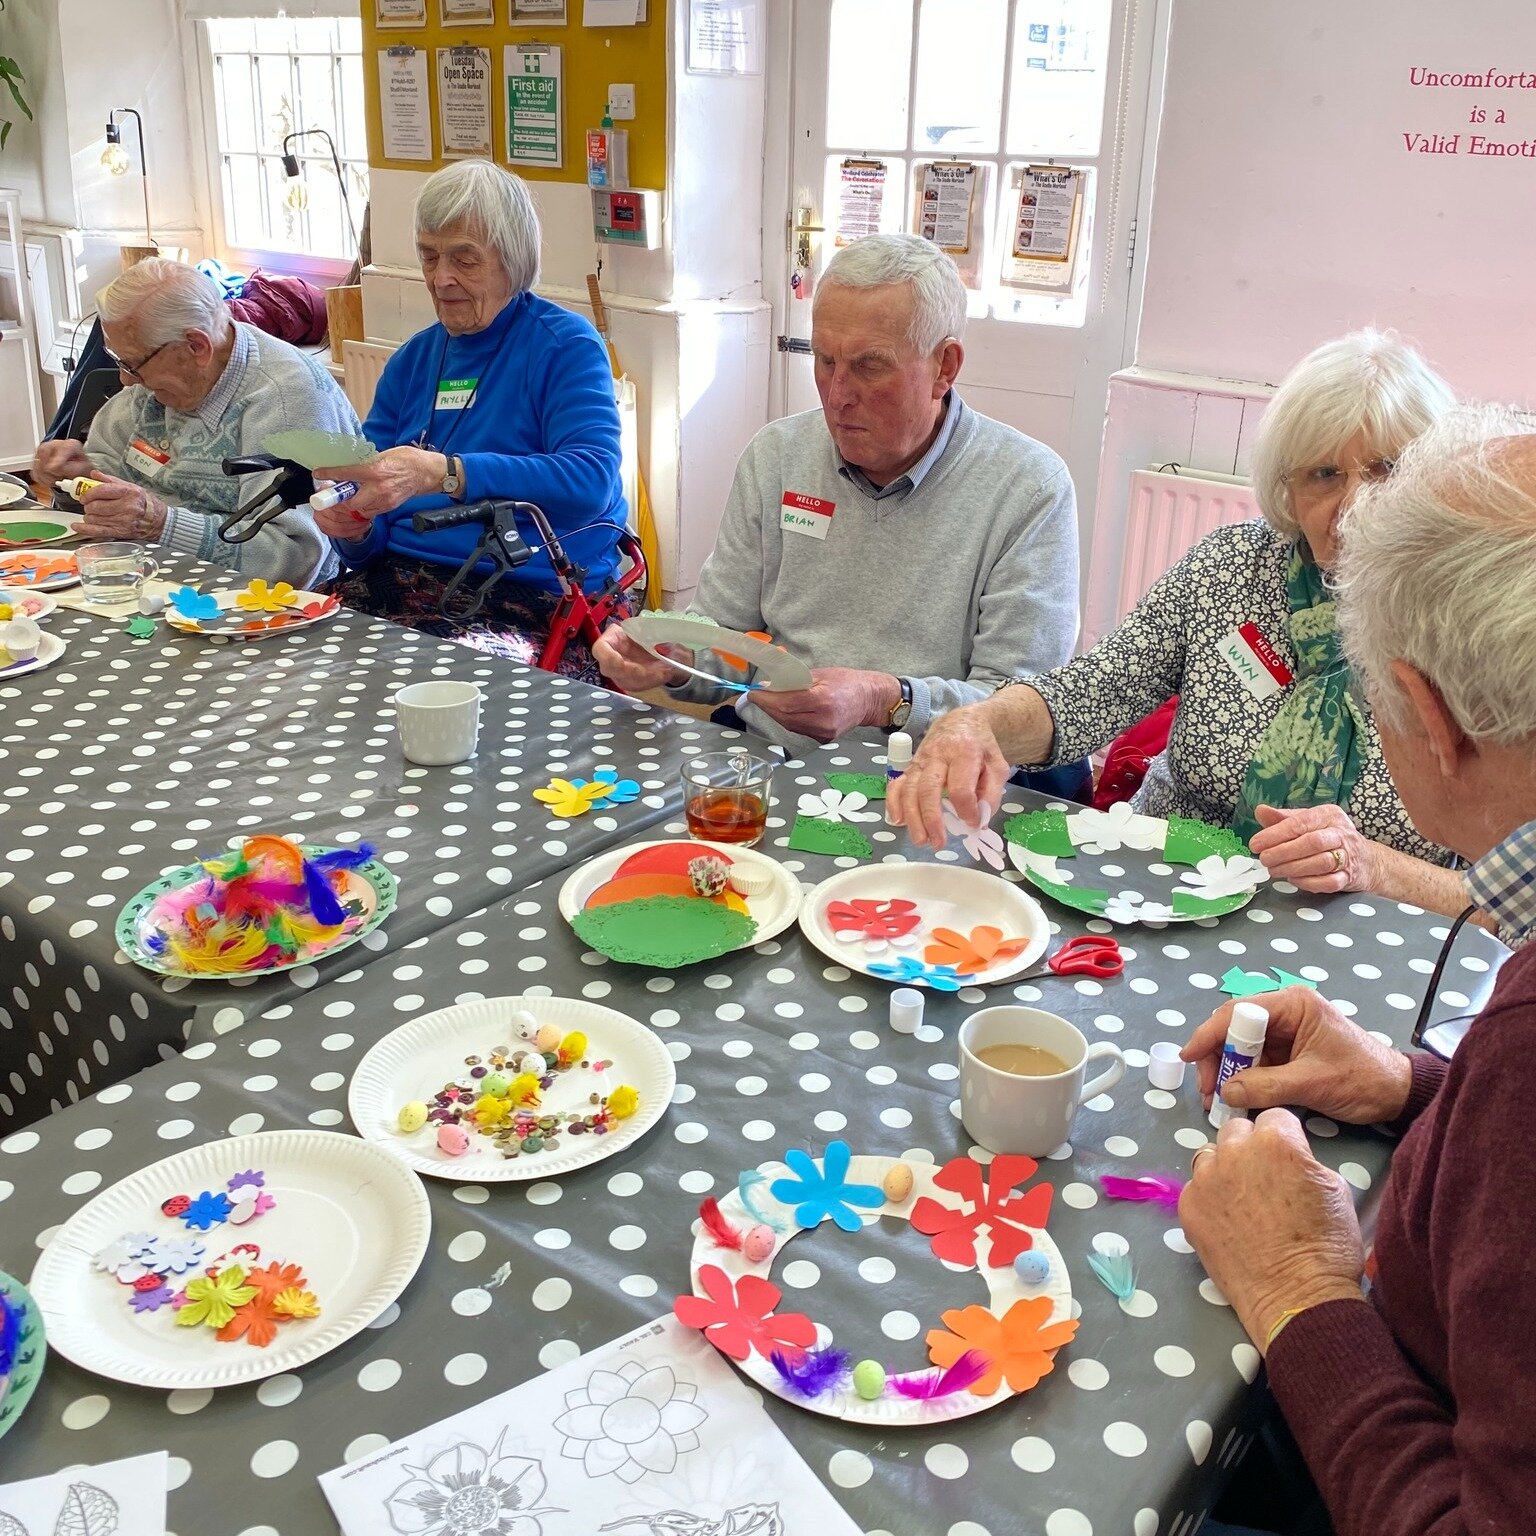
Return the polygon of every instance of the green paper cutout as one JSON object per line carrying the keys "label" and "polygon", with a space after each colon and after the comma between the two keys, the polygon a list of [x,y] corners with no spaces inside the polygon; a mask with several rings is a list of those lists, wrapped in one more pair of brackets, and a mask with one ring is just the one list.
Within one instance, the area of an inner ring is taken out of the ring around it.
{"label": "green paper cutout", "polygon": [[1051,881],[1033,871],[1026,871],[1026,878],[1038,889],[1072,909],[1095,915],[1102,915],[1107,908],[1109,896],[1107,892],[1101,889],[1074,886]]}
{"label": "green paper cutout", "polygon": [[1249,855],[1247,845],[1229,830],[1192,819],[1169,817],[1162,858],[1168,864],[1195,867],[1203,858],[1216,854],[1226,858]]}
{"label": "green paper cutout", "polygon": [[1235,998],[1245,998],[1275,992],[1289,986],[1297,985],[1315,990],[1317,983],[1275,967],[1270,975],[1259,972],[1250,972],[1234,966],[1223,975],[1220,988],[1222,992]]}
{"label": "green paper cutout", "polygon": [[720,903],[694,897],[666,896],[641,898],[582,910],[570,919],[572,928],[588,947],[621,962],[667,969],[677,968],[729,953],[752,943],[758,924],[748,915]]}
{"label": "green paper cutout", "polygon": [[0,537],[14,543],[30,540],[54,539],[68,530],[56,522],[7,520],[0,522]]}
{"label": "green paper cutout", "polygon": [[356,434],[307,429],[295,429],[268,435],[261,444],[266,452],[299,464],[308,469],[349,466],[367,462],[377,456],[377,450],[368,438]]}
{"label": "green paper cutout", "polygon": [[138,616],[131,619],[125,626],[125,632],[131,637],[138,639],[154,637],[155,629],[155,623],[153,619],[147,616]]}
{"label": "green paper cutout", "polygon": [[849,856],[866,859],[873,857],[873,844],[853,826],[820,818],[797,815],[787,847],[794,850],[833,856]]}
{"label": "green paper cutout", "polygon": [[1038,854],[1072,858],[1076,851],[1068,832],[1066,814],[1052,809],[1013,815],[1004,825],[1003,832],[1005,839]]}
{"label": "green paper cutout", "polygon": [[1188,918],[1219,917],[1238,910],[1247,904],[1253,895],[1252,891],[1215,899],[1204,898],[1184,889],[1177,889],[1172,894],[1170,905],[1175,915]]}
{"label": "green paper cutout", "polygon": [[884,776],[876,774],[850,773],[831,773],[826,776],[827,785],[841,793],[863,793],[870,801],[885,800],[887,793],[888,781]]}

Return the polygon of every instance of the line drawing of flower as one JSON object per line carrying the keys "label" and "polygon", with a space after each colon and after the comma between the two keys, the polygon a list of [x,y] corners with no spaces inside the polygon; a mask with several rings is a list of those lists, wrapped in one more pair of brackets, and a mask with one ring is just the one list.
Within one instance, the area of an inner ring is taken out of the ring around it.
{"label": "line drawing of flower", "polygon": [[870,973],[884,979],[929,986],[940,991],[958,991],[966,983],[950,966],[928,966],[914,956],[900,955],[893,961],[872,963],[867,967]]}
{"label": "line drawing of flower", "polygon": [[771,1282],[749,1273],[735,1283],[716,1265],[702,1265],[697,1276],[707,1296],[679,1295],[674,1304],[674,1314],[683,1325],[701,1330],[710,1343],[731,1358],[744,1361],[754,1349],[766,1360],[777,1350],[795,1361],[816,1341],[815,1325],[803,1314],[772,1314],[783,1293]]}
{"label": "line drawing of flower", "polygon": [[1000,1319],[980,1304],[947,1311],[940,1315],[947,1330],[932,1329],[926,1337],[931,1360],[940,1367],[952,1366],[967,1350],[980,1350],[990,1362],[988,1371],[971,1390],[978,1396],[992,1396],[1005,1379],[1013,1392],[1026,1392],[1053,1369],[1054,1354],[1074,1337],[1079,1325],[1075,1320],[1048,1323],[1054,1305],[1049,1295],[1017,1300]]}
{"label": "line drawing of flower", "polygon": [[423,1467],[404,1466],[411,1476],[383,1501],[392,1529],[404,1536],[542,1536],[543,1526],[539,1517],[565,1511],[539,1505],[548,1485],[539,1460],[500,1454],[507,1431],[505,1427],[489,1452],[471,1442],[462,1442],[438,1454]]}
{"label": "line drawing of flower", "polygon": [[1151,851],[1162,847],[1165,830],[1164,824],[1156,819],[1142,816],[1134,812],[1128,802],[1119,802],[1102,811],[1088,807],[1067,817],[1069,834],[1075,846],[1097,849],[1101,852],[1111,852],[1126,848],[1142,851]]}
{"label": "line drawing of flower", "polygon": [[883,815],[880,811],[866,809],[869,804],[868,797],[860,791],[843,792],[830,787],[819,791],[803,793],[799,798],[798,807],[799,814],[833,822],[858,822],[879,821]]}
{"label": "line drawing of flower", "polygon": [[863,1226],[863,1220],[853,1208],[877,1209],[885,1204],[884,1191],[877,1185],[848,1183],[846,1175],[851,1161],[850,1147],[839,1139],[828,1144],[820,1168],[806,1152],[797,1148],[788,1149],[784,1160],[795,1177],[776,1179],[769,1188],[772,1196],[783,1204],[793,1206],[796,1223],[803,1229],[812,1229],[829,1217],[844,1231],[857,1233]]}
{"label": "line drawing of flower", "polygon": [[624,1483],[633,1483],[649,1472],[665,1475],[672,1473],[680,1456],[699,1447],[696,1431],[708,1415],[696,1402],[697,1386],[678,1380],[670,1366],[658,1365],[647,1369],[633,1359],[613,1371],[598,1369],[591,1374],[585,1387],[566,1392],[567,1411],[553,1420],[553,1428],[564,1437],[562,1456],[581,1461],[589,1479],[615,1475]]}
{"label": "line drawing of flower", "polygon": [[933,1177],[936,1187],[960,1196],[962,1203],[957,1209],[926,1196],[916,1202],[909,1217],[912,1226],[931,1238],[932,1253],[942,1261],[968,1266],[977,1265],[976,1239],[979,1228],[986,1226],[990,1239],[988,1268],[1008,1266],[1020,1254],[1034,1245],[1028,1228],[1043,1229],[1047,1223],[1054,1190],[1048,1183],[1041,1183],[1019,1195],[1016,1187],[1034,1176],[1039,1164],[1025,1156],[997,1155],[983,1174],[982,1166],[966,1155],[953,1159]]}
{"label": "line drawing of flower", "polygon": [[1197,895],[1205,899],[1215,900],[1248,892],[1269,878],[1269,872],[1260,860],[1246,856],[1225,857],[1213,853],[1200,860],[1193,871],[1182,871],[1180,878]]}
{"label": "line drawing of flower", "polygon": [[946,834],[951,837],[960,836],[963,849],[976,861],[985,863],[995,870],[1002,870],[1005,860],[1005,842],[1002,835],[990,827],[992,809],[985,801],[978,804],[979,817],[976,824],[967,823],[946,800],[941,807]]}

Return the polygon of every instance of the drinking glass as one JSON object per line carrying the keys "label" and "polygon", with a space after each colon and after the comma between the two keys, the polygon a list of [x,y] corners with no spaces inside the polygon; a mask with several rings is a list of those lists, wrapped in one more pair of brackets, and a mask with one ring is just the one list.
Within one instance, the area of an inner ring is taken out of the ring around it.
{"label": "drinking glass", "polygon": [[159,565],[142,544],[129,541],[114,541],[83,545],[77,552],[76,557],[83,594],[88,602],[104,607],[136,609],[144,582],[158,573]]}
{"label": "drinking glass", "polygon": [[682,768],[682,784],[686,819],[690,836],[696,839],[745,846],[755,845],[764,834],[771,800],[771,777],[776,764],[741,750],[700,754],[689,759]]}

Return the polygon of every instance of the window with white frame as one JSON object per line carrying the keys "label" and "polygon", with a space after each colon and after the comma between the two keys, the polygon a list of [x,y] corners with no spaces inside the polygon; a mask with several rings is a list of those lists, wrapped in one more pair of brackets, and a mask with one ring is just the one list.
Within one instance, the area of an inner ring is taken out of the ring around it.
{"label": "window with white frame", "polygon": [[[349,263],[356,253],[356,232],[369,196],[360,21],[357,17],[278,17],[221,17],[203,21],[204,101],[208,120],[210,193],[221,223],[223,248],[228,252],[277,252]],[[301,174],[291,179],[284,168],[285,138]]]}

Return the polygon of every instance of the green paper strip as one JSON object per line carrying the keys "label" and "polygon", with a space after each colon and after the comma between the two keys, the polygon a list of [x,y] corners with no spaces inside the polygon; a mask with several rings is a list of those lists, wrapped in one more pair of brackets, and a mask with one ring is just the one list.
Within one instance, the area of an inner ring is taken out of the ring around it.
{"label": "green paper strip", "polygon": [[885,800],[887,792],[887,781],[885,777],[877,774],[845,773],[832,773],[825,776],[828,786],[844,794],[862,792],[870,801]]}
{"label": "green paper strip", "polygon": [[1038,889],[1071,909],[1094,915],[1102,915],[1107,908],[1109,893],[1105,890],[1053,882],[1033,871],[1025,870],[1025,878]]}
{"label": "green paper strip", "polygon": [[571,927],[589,948],[622,962],[670,970],[726,954],[751,944],[758,926],[750,916],[724,905],[702,898],[666,896],[642,898],[583,910],[571,918]]}
{"label": "green paper strip", "polygon": [[872,858],[874,850],[872,843],[853,826],[820,818],[797,815],[787,846],[794,850],[833,856],[848,856],[865,859]]}
{"label": "green paper strip", "polygon": [[1203,858],[1216,854],[1226,858],[1249,855],[1248,847],[1233,832],[1197,820],[1175,817],[1169,817],[1163,852],[1163,860],[1169,864],[1195,867]]}
{"label": "green paper strip", "polygon": [[1038,854],[1069,858],[1075,855],[1076,850],[1068,831],[1066,814],[1052,809],[1014,815],[1005,824],[1003,831],[1007,840]]}
{"label": "green paper strip", "polygon": [[1172,893],[1171,906],[1176,915],[1189,918],[1219,917],[1238,910],[1247,904],[1252,895],[1251,891],[1217,899],[1202,898],[1180,888]]}

